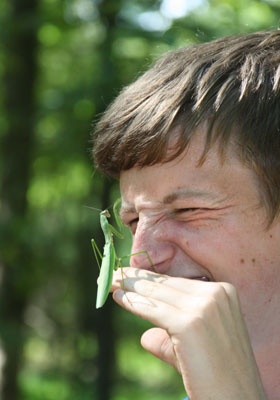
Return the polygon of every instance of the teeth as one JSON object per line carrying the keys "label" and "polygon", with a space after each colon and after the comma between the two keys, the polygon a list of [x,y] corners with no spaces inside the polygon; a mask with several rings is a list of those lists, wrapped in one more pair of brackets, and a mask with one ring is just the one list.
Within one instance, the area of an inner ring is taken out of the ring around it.
{"label": "teeth", "polygon": [[210,280],[208,277],[204,276],[200,277],[195,277],[190,279],[204,281],[206,282],[209,282]]}

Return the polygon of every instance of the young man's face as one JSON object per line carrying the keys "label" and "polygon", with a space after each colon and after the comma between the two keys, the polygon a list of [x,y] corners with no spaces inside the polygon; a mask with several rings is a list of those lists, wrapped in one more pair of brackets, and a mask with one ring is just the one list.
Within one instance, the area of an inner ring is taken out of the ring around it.
{"label": "young man's face", "polygon": [[[275,320],[273,316],[279,306],[278,300],[280,283],[280,225],[279,221],[266,230],[267,217],[264,209],[261,205],[255,174],[243,165],[231,153],[227,154],[226,161],[222,164],[219,157],[217,148],[213,148],[202,166],[197,165],[204,147],[204,136],[199,134],[194,137],[188,150],[181,156],[172,162],[145,167],[141,169],[136,167],[121,173],[120,180],[122,199],[122,207],[121,214],[124,221],[130,227],[133,234],[133,253],[145,250],[149,253],[156,271],[168,275],[189,278],[207,277],[211,280],[229,282],[238,289],[245,318],[252,337],[256,328],[261,332],[261,336],[265,336],[265,331]],[[144,253],[131,257],[131,266],[152,270],[149,260]]]}

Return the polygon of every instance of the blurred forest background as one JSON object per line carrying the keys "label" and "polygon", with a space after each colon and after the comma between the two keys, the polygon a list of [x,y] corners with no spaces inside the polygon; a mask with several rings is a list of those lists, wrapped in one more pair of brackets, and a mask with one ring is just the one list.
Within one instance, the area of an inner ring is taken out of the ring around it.
{"label": "blurred forest background", "polygon": [[91,157],[91,138],[92,124],[124,85],[132,81],[161,54],[171,49],[211,40],[222,36],[280,27],[280,0],[53,0],[0,0],[0,7],[0,296],[0,398],[4,400],[90,400],[161,399],[178,400],[184,396],[184,389],[176,372],[141,349],[139,338],[150,325],[130,315],[109,300],[103,309],[95,311],[96,282],[98,271],[89,240],[94,237],[102,248],[103,240],[99,224],[99,213],[86,207],[108,208],[119,195],[117,182],[104,177],[94,169]]}

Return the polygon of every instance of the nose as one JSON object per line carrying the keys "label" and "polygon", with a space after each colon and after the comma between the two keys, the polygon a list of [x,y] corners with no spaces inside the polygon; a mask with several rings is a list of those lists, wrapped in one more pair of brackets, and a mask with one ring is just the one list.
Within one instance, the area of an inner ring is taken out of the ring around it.
{"label": "nose", "polygon": [[164,224],[155,224],[139,221],[133,238],[132,253],[130,264],[132,267],[144,269],[157,269],[158,264],[170,263],[174,255],[175,250],[173,246],[166,238],[164,234],[166,227]]}

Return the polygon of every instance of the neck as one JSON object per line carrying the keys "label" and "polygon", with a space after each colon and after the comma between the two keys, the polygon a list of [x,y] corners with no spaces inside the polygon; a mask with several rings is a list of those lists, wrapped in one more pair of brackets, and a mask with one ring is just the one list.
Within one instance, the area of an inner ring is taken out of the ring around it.
{"label": "neck", "polygon": [[280,337],[279,333],[280,319],[280,313],[275,312],[274,308],[274,319],[269,318],[270,324],[263,318],[260,323],[257,331],[262,333],[260,337],[256,338],[248,332],[252,340],[252,345],[256,360],[261,376],[263,384],[268,400],[280,400]]}
{"label": "neck", "polygon": [[263,351],[259,351],[255,353],[257,364],[258,365],[262,380],[266,395],[268,400],[279,400],[280,398],[280,344],[278,337],[278,343],[269,343]]}
{"label": "neck", "polygon": [[[247,314],[247,319],[245,313],[244,315],[248,329],[249,335],[256,360],[259,369],[263,384],[268,400],[280,400],[280,337],[279,333],[280,323],[280,313],[279,309],[280,301],[280,276],[278,272],[274,277],[273,283],[267,284],[268,290],[261,293],[257,298],[253,308]],[[279,272],[279,266],[275,269]]]}

